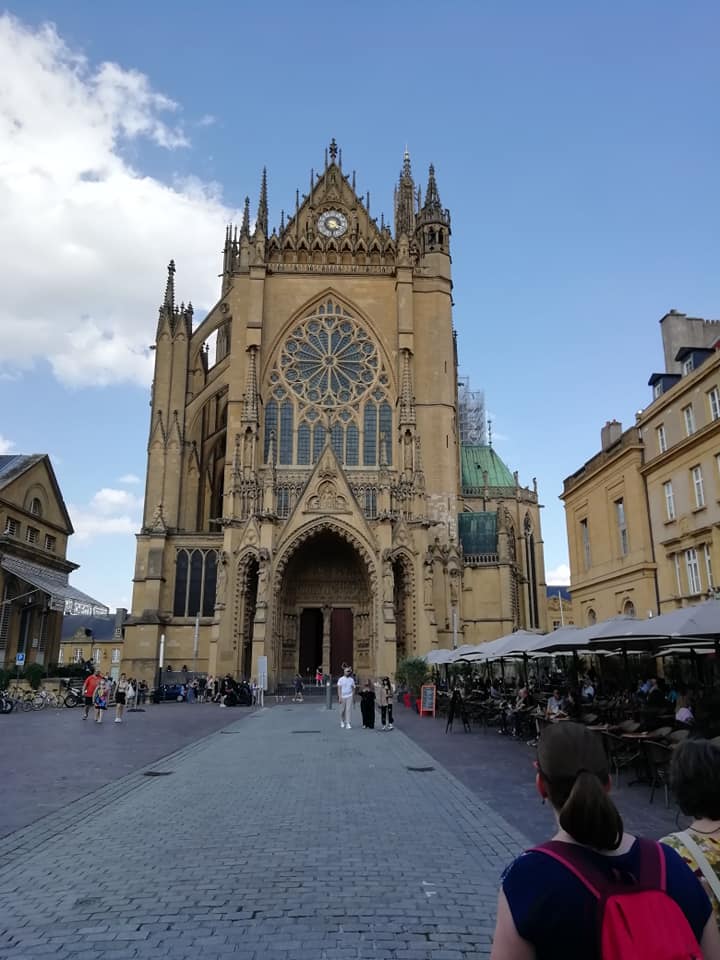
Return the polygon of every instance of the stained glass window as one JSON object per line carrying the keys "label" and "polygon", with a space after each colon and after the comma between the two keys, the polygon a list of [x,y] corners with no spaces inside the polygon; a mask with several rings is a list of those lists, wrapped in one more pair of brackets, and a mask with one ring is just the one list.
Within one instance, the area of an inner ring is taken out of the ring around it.
{"label": "stained glass window", "polygon": [[351,424],[347,427],[346,442],[346,465],[351,466],[357,466],[359,462],[359,432],[356,424]]}
{"label": "stained glass window", "polygon": [[319,458],[322,452],[325,442],[325,430],[324,426],[316,423],[313,434],[313,462],[316,462]]}
{"label": "stained glass window", "polygon": [[380,441],[386,455],[388,464],[392,464],[393,433],[392,430],[392,413],[390,405],[384,401],[380,406],[380,417],[379,421],[380,435]]}
{"label": "stained glass window", "polygon": [[265,412],[264,458],[267,463],[269,452],[271,434],[277,439],[277,425],[278,409],[276,400],[270,400],[267,405]]}
{"label": "stained glass window", "polygon": [[298,465],[306,465],[310,464],[310,426],[306,423],[302,423],[298,429],[298,438],[297,461]]}
{"label": "stained glass window", "polygon": [[205,556],[205,564],[202,609],[202,615],[205,617],[211,617],[214,613],[216,594],[217,554],[215,550],[209,550]]}
{"label": "stained glass window", "polygon": [[291,464],[293,452],[293,403],[288,399],[282,402],[280,413],[279,459],[279,464]]}
{"label": "stained glass window", "polygon": [[339,462],[343,464],[344,456],[344,431],[343,426],[339,423],[335,423],[332,428],[331,441],[334,452]]}
{"label": "stained glass window", "polygon": [[364,409],[364,428],[363,451],[363,461],[364,465],[375,465],[377,462],[377,410],[376,405],[372,400],[368,400]]}

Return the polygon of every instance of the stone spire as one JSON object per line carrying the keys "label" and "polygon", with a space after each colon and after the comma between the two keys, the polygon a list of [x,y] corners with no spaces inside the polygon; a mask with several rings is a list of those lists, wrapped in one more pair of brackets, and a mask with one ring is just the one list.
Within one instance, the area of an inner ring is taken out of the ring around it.
{"label": "stone spire", "polygon": [[430,163],[428,179],[423,206],[419,209],[416,219],[416,236],[420,249],[421,255],[432,253],[441,253],[449,255],[450,222],[450,212],[442,207],[436,180],[434,166]]}
{"label": "stone spire", "polygon": [[262,175],[261,186],[256,225],[256,232],[261,231],[266,238],[268,235],[268,212],[267,189],[267,176],[266,169],[264,166]]}
{"label": "stone spire", "polygon": [[442,214],[442,210],[435,175],[434,165],[430,163],[429,170],[428,182],[425,195],[425,203],[423,209],[426,213],[431,212],[436,215]]}
{"label": "stone spire", "polygon": [[412,175],[409,151],[406,146],[403,159],[403,165],[398,184],[395,191],[395,218],[396,238],[403,234],[412,235],[415,225],[414,203],[415,195],[415,188]]}
{"label": "stone spire", "polygon": [[240,234],[241,238],[244,237],[249,238],[250,212],[250,201],[248,196],[246,196],[244,202],[244,206],[241,227]]}
{"label": "stone spire", "polygon": [[175,309],[175,288],[174,277],[176,269],[174,260],[171,260],[168,265],[168,273],[163,304],[163,307],[173,313]]}

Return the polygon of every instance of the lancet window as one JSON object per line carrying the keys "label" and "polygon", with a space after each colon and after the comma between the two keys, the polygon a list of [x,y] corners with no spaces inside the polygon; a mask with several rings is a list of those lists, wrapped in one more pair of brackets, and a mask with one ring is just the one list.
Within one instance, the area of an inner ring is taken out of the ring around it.
{"label": "lancet window", "polygon": [[264,456],[267,463],[272,455],[280,465],[310,465],[318,460],[328,438],[339,461],[347,466],[375,466],[392,463],[393,437],[393,416],[389,393],[389,379],[381,360],[379,348],[369,333],[342,305],[328,298],[292,329],[281,347],[271,374],[264,415]]}
{"label": "lancet window", "polygon": [[217,566],[217,550],[192,549],[177,549],[176,560],[175,587],[173,613],[174,617],[194,617],[198,615],[205,617],[213,616],[216,596]]}

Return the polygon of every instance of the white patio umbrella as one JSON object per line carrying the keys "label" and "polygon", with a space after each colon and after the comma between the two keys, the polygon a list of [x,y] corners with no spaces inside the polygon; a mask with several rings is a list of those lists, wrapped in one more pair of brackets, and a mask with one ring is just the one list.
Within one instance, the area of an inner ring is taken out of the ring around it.
{"label": "white patio umbrella", "polygon": [[449,649],[437,649],[429,652],[425,657],[427,663],[431,665],[440,665],[453,662],[454,651]]}

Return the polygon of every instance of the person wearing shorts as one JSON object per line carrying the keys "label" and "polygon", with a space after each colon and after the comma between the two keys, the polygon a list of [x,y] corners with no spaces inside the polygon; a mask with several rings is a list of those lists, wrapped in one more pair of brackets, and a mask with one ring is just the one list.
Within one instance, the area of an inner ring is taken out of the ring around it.
{"label": "person wearing shorts", "polygon": [[115,695],[116,705],[116,712],[115,723],[121,723],[127,700],[127,696],[129,683],[126,675],[124,672],[120,677]]}
{"label": "person wearing shorts", "polygon": [[93,705],[93,699],[95,691],[102,678],[100,670],[96,670],[95,673],[90,675],[85,679],[82,690],[82,695],[84,699],[84,707],[82,719],[86,720]]}

